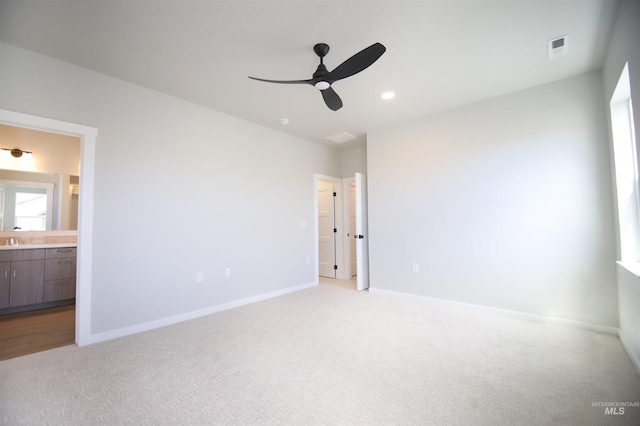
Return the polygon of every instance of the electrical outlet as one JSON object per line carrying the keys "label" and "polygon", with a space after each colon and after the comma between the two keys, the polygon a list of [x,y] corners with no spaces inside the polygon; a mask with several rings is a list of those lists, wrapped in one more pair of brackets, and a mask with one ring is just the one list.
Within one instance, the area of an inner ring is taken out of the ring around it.
{"label": "electrical outlet", "polygon": [[310,257],[307,257],[306,259],[306,263],[308,266],[311,262],[311,261]]}
{"label": "electrical outlet", "polygon": [[229,278],[231,275],[231,268],[225,268],[225,277]]}
{"label": "electrical outlet", "polygon": [[412,263],[411,265],[411,269],[413,273],[417,273],[419,272],[419,268],[418,263]]}
{"label": "electrical outlet", "polygon": [[198,272],[196,275],[196,282],[198,283],[202,283],[203,281],[203,272]]}

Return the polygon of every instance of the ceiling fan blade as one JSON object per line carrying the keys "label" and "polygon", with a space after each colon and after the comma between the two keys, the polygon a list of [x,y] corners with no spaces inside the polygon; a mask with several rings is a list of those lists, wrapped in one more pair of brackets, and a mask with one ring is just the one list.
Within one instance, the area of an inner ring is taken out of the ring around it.
{"label": "ceiling fan blade", "polygon": [[331,110],[336,111],[340,109],[343,105],[342,101],[338,95],[333,89],[334,88],[330,87],[326,89],[321,91],[323,98],[326,104]]}
{"label": "ceiling fan blade", "polygon": [[306,80],[272,80],[259,78],[248,76],[248,78],[259,81],[266,82],[284,84],[309,84],[313,85],[314,80],[310,79]]}
{"label": "ceiling fan blade", "polygon": [[387,50],[381,43],[374,43],[374,44],[357,53],[345,61],[337,67],[326,76],[326,80],[331,83],[348,77],[358,73],[369,67],[371,65]]}

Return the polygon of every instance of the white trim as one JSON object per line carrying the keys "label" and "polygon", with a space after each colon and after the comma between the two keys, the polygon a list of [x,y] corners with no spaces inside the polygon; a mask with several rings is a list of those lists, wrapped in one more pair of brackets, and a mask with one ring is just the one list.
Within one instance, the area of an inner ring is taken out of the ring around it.
{"label": "white trim", "polygon": [[619,329],[616,327],[600,325],[562,318],[546,316],[492,307],[429,297],[391,291],[373,288],[369,288],[369,293],[389,297],[393,297],[422,302],[434,305],[455,307],[478,311],[487,313],[536,322],[562,325],[589,330],[601,333],[619,336]]}
{"label": "white trim", "polygon": [[86,344],[94,344],[143,332],[175,324],[209,315],[265,300],[314,287],[318,285],[318,279],[316,281],[275,291],[230,302],[164,318],[139,324],[92,335],[88,338]]}
{"label": "white trim", "polygon": [[0,123],[20,127],[34,129],[47,132],[70,135],[81,138],[81,145],[80,162],[81,162],[78,215],[77,269],[76,274],[77,279],[76,292],[76,330],[75,341],[78,346],[85,346],[91,339],[91,305],[92,273],[93,224],[94,184],[95,154],[95,148],[98,129],[91,127],[0,109]]}
{"label": "white trim", "polygon": [[629,262],[617,261],[616,263],[631,273],[640,278],[640,262]]}

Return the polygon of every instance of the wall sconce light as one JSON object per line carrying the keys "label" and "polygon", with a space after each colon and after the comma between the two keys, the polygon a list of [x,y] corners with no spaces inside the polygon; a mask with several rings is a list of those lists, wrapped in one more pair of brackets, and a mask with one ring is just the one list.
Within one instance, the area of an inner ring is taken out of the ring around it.
{"label": "wall sconce light", "polygon": [[23,154],[32,154],[32,152],[28,151],[24,151],[20,149],[16,148],[12,149],[5,148],[1,148],[2,150],[9,151],[13,157],[18,158],[22,157]]}

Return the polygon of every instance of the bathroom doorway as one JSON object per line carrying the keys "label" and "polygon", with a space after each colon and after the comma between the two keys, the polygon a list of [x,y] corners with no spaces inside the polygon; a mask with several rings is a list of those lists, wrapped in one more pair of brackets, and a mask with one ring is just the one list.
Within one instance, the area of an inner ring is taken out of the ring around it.
{"label": "bathroom doorway", "polygon": [[90,327],[91,319],[91,275],[93,236],[93,200],[95,157],[95,147],[98,129],[81,125],[0,109],[0,124],[51,133],[57,135],[66,135],[80,138],[80,162],[82,166],[82,171],[79,175],[78,185],[77,242],[75,326],[75,342],[79,347],[90,343],[91,331]]}

